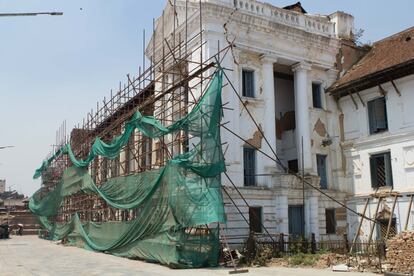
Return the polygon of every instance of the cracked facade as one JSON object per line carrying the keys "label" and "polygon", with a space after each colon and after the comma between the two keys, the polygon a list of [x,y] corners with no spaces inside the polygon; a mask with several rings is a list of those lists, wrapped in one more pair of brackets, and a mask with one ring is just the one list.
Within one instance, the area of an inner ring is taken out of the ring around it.
{"label": "cracked facade", "polygon": [[[367,138],[367,107],[360,106],[357,112],[349,96],[345,95],[340,99],[326,92],[331,86],[346,75],[350,68],[370,51],[370,47],[358,47],[353,40],[354,17],[343,12],[335,12],[329,15],[310,15],[299,5],[281,8],[253,0],[201,0],[205,44],[202,50],[206,58],[231,42],[235,43],[231,55],[227,55],[222,62],[222,66],[228,69],[227,75],[242,97],[243,105],[227,85],[223,91],[223,101],[229,109],[224,109],[224,121],[228,122],[227,127],[242,137],[245,141],[237,138],[227,130],[222,131],[222,141],[228,143],[225,150],[228,173],[251,206],[250,210],[228,181],[223,178],[225,188],[253,224],[258,224],[251,216],[256,213],[270,233],[315,234],[317,240],[339,240],[346,233],[353,238],[358,224],[358,218],[310,187],[303,188],[301,181],[294,176],[284,173],[282,168],[257,150],[273,156],[273,152],[249,116],[246,107],[259,124],[264,135],[284,165],[294,172],[304,171],[307,180],[324,190],[327,194],[361,212],[361,204],[355,199],[359,196],[368,197],[376,191],[370,186],[369,154],[391,147],[384,141],[392,136]],[[234,243],[240,242],[251,230],[228,198],[225,203],[228,222],[225,229],[227,237]],[[199,1],[188,1],[189,14],[188,33],[195,32],[197,28]],[[184,22],[186,1],[177,0],[176,5],[178,27]],[[401,151],[395,159],[410,157],[413,145],[407,135]],[[390,112],[401,117],[401,97]],[[166,5],[164,15],[172,14],[172,5]],[[401,85],[402,94],[412,85]],[[172,26],[172,17],[168,18],[165,26]],[[372,98],[376,91],[372,91],[372,96],[361,96],[365,100]],[[401,173],[401,178],[410,177],[409,173]],[[151,42],[146,55],[151,56]],[[404,118],[412,118],[407,113],[403,113]],[[369,232],[363,226],[360,232]],[[390,93],[390,101],[396,94]],[[385,89],[392,89],[388,84]],[[407,191],[414,189],[407,187]]]}

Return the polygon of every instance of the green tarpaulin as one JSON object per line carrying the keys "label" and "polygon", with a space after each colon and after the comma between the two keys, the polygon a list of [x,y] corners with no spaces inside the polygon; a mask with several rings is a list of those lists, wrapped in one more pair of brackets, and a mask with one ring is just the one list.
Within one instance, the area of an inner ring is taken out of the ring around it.
{"label": "green tarpaulin", "polygon": [[[97,138],[86,160],[77,160],[69,143],[63,147],[53,156],[44,162],[40,168],[36,170],[35,178],[47,173],[48,166],[61,154],[68,154],[73,166],[65,170],[62,178],[53,190],[46,193],[41,189],[32,196],[28,207],[38,216],[42,225],[49,233],[49,238],[56,240],[67,237],[72,243],[89,249],[127,257],[138,257],[151,261],[155,261],[175,267],[196,267],[217,265],[219,250],[218,229],[194,231],[197,226],[202,226],[217,222],[225,223],[221,187],[220,174],[225,171],[225,167],[220,138],[222,71],[217,71],[209,87],[199,102],[188,115],[168,126],[164,126],[152,116],[143,116],[137,111],[125,126],[123,133],[108,144]],[[89,164],[98,156],[112,159],[118,157],[136,129],[144,135],[156,139],[164,135],[184,130],[199,141],[190,151],[174,157],[161,168],[133,175],[112,178],[98,187],[94,182],[88,171]],[[118,209],[137,211],[136,218],[130,221],[117,221],[97,222],[85,221],[76,212],[67,223],[53,223],[51,218],[58,215],[64,198],[78,193],[94,194],[103,199],[108,205]]]}

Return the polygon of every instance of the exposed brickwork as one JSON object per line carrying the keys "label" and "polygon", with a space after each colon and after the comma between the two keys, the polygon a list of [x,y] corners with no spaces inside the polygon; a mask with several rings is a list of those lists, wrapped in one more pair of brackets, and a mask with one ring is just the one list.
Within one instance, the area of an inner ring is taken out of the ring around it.
{"label": "exposed brickwork", "polygon": [[410,273],[414,272],[414,232],[404,232],[394,237],[387,242],[387,250],[386,254],[389,265],[388,269],[390,272],[405,273]]}
{"label": "exposed brickwork", "polygon": [[384,39],[373,44],[372,49],[341,78],[333,85],[331,89],[334,89],[361,78],[367,77],[371,74],[378,72],[409,61],[414,59],[414,26],[404,31]]}

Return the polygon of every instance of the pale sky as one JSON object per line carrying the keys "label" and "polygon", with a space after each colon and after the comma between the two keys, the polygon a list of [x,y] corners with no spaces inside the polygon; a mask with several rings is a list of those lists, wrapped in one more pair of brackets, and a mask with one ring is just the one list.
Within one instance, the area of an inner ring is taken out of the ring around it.
{"label": "pale sky", "polygon": [[[55,140],[55,132],[63,120],[67,120],[68,128],[81,121],[88,111],[95,107],[97,102],[108,96],[111,89],[116,89],[120,81],[126,81],[126,74],[136,74],[142,62],[142,31],[145,27],[150,34],[152,26],[152,19],[159,16],[166,2],[165,0],[86,0],[0,0],[0,13],[21,12],[58,11],[64,12],[63,16],[13,17],[0,17],[0,146],[14,145],[15,148],[0,150],[0,179],[6,179],[7,185],[29,196],[39,188],[40,182],[32,180],[32,175],[48,152]],[[309,13],[328,14],[338,10],[347,12],[355,16],[355,27],[365,29],[363,41],[375,41],[405,29],[413,25],[412,12],[414,8],[414,0],[301,0],[302,4]],[[294,0],[273,0],[268,2],[281,7],[298,2]]]}

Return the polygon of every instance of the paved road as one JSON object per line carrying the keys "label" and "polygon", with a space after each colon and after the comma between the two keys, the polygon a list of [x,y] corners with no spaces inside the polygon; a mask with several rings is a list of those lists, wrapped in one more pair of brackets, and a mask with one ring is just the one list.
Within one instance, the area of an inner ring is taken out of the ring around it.
{"label": "paved road", "polygon": [[[29,236],[17,237],[13,236],[11,240],[0,240],[0,276],[19,275],[78,275],[152,275],[168,276],[175,275],[203,276],[212,275],[228,275],[229,270],[224,268],[212,269],[182,270],[172,270],[163,266],[139,261],[135,261],[104,254],[91,252],[86,250],[73,247],[67,247],[55,244],[51,242],[42,240],[34,236]],[[251,268],[249,274],[239,274],[243,275],[284,276],[328,276],[330,275],[343,276],[370,276],[376,274],[346,273],[335,273],[328,270],[298,269],[282,268]]]}

